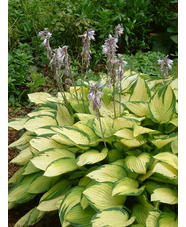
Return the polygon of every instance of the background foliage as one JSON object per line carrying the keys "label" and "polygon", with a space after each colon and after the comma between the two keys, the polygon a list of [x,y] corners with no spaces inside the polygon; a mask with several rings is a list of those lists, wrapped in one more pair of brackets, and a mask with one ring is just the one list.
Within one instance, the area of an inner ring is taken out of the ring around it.
{"label": "background foliage", "polygon": [[[119,52],[126,54],[126,59],[131,58],[134,66],[139,59],[137,52],[141,50],[140,55],[141,57],[143,52],[152,51],[177,56],[177,37],[178,32],[177,23],[177,1],[169,0],[162,1],[154,0],[143,1],[139,0],[105,0],[75,0],[9,0],[8,5],[8,28],[9,36],[8,40],[9,56],[9,104],[18,103],[24,96],[22,93],[26,85],[26,78],[30,75],[26,73],[28,65],[34,66],[36,71],[46,76],[46,70],[50,79],[53,73],[48,70],[48,62],[44,48],[40,46],[41,42],[37,33],[47,27],[52,34],[51,45],[53,49],[59,46],[68,45],[72,63],[75,71],[80,60],[80,54],[82,42],[78,35],[83,34],[86,29],[92,27],[95,31],[95,40],[91,46],[92,55],[91,64],[91,69],[95,72],[99,72],[100,68],[104,69],[104,58],[102,54],[102,47],[104,40],[113,32],[115,25],[120,24],[124,29],[124,33],[119,42]],[[146,64],[133,70],[148,73],[153,73],[153,68],[149,69]],[[24,52],[24,44],[29,48],[29,53]],[[145,53],[143,59],[150,57]],[[146,68],[148,72],[145,72]]]}

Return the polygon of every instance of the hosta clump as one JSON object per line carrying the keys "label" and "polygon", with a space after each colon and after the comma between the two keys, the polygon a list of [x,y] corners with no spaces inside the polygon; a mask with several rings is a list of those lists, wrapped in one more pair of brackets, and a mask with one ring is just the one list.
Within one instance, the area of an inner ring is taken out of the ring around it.
{"label": "hosta clump", "polygon": [[[147,75],[132,73],[128,70],[121,81],[122,85],[121,99],[116,93],[115,98],[115,115],[113,108],[112,87],[107,87],[107,78],[102,77],[101,81],[103,94],[99,110],[101,123],[104,131],[104,138],[103,138],[97,113],[87,96],[89,88],[83,85],[85,107],[83,114],[80,110],[77,100],[74,96],[74,87],[70,87],[70,92],[66,92],[66,97],[71,106],[66,106],[60,92],[56,97],[42,92],[29,95],[30,101],[35,103],[38,107],[26,116],[10,120],[9,126],[17,130],[25,130],[20,138],[8,146],[18,148],[19,154],[11,162],[22,166],[9,181],[11,188],[9,192],[9,209],[32,200],[37,195],[41,197],[37,206],[30,211],[17,222],[15,226],[28,226],[32,225],[51,212],[58,212],[60,221],[62,226],[91,226],[95,227],[108,226],[112,227],[119,226],[165,226],[170,225],[177,226],[177,214],[178,192],[177,188],[178,178],[178,139],[177,130],[178,124],[177,101],[177,80],[167,76],[162,85],[163,79],[155,80]],[[77,87],[77,92],[80,96],[82,87]]]}

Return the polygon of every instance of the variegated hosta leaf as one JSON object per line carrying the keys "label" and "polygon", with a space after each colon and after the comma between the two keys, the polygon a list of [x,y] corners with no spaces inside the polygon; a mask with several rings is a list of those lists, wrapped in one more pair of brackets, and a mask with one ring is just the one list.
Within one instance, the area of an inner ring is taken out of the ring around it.
{"label": "variegated hosta leaf", "polygon": [[147,128],[139,125],[135,125],[133,126],[134,132],[133,131],[134,137],[136,137],[142,134],[147,134],[145,133],[150,134],[159,134],[160,132],[156,130],[151,130],[153,129]]}
{"label": "variegated hosta leaf", "polygon": [[127,211],[123,209],[119,208],[109,208],[111,209],[106,209],[98,213],[93,217],[91,222],[93,227],[106,227],[104,226],[111,227],[121,226],[123,227],[131,225],[135,220],[135,217],[131,217],[129,220],[129,215]]}
{"label": "variegated hosta leaf", "polygon": [[57,210],[57,208],[56,203],[61,200],[64,199],[65,195],[66,192],[70,189],[71,185],[69,181],[67,180],[61,180],[49,189],[41,198],[37,207],[38,210],[45,211],[50,211]]}
{"label": "variegated hosta leaf", "polygon": [[59,126],[69,126],[73,125],[74,121],[74,119],[72,115],[70,114],[68,109],[63,105],[57,104],[57,112],[56,119],[58,123]]}
{"label": "variegated hosta leaf", "polygon": [[174,183],[176,183],[178,179],[178,170],[174,168],[168,164],[164,162],[159,162],[154,166],[153,171],[153,173],[161,174],[159,175],[162,176],[166,178],[171,179],[175,181]]}
{"label": "variegated hosta leaf", "polygon": [[27,192],[30,193],[37,194],[42,193],[48,190],[59,178],[60,177],[52,177],[54,178],[44,176],[42,172],[41,174],[35,177],[31,183],[29,187]]}
{"label": "variegated hosta leaf", "polygon": [[154,157],[154,158],[166,163],[170,165],[176,169],[178,169],[178,157],[175,155],[169,152],[163,152],[158,154],[152,157]]}
{"label": "variegated hosta leaf", "polygon": [[27,146],[29,141],[35,136],[31,133],[32,132],[26,131],[19,139],[12,143],[8,146],[9,148],[14,147],[18,148],[16,149],[21,149],[21,150],[25,148],[27,148],[23,146]]}
{"label": "variegated hosta leaf", "polygon": [[72,208],[65,216],[65,220],[72,224],[74,226],[82,226],[91,227],[91,220],[92,216],[96,213],[90,206],[84,209],[82,208],[80,204],[75,205],[77,206],[72,207]]}
{"label": "variegated hosta leaf", "polygon": [[109,105],[110,101],[112,97],[112,94],[113,90],[112,86],[110,87],[104,86],[104,88],[102,90],[103,94],[102,98],[103,102],[106,106]]}
{"label": "variegated hosta leaf", "polygon": [[79,129],[80,130],[81,130],[85,132],[89,135],[90,139],[91,146],[92,145],[96,145],[99,143],[97,142],[101,140],[100,139],[95,133],[92,128],[84,124],[81,124],[83,123],[79,121],[79,122],[76,123],[72,126]]}
{"label": "variegated hosta leaf", "polygon": [[124,144],[125,146],[132,147],[138,147],[144,144],[146,141],[141,135],[137,137],[134,137],[133,132],[131,129],[123,128],[125,129],[122,129],[118,131],[114,134],[115,136],[119,137],[120,142]]}
{"label": "variegated hosta leaf", "polygon": [[15,227],[21,227],[33,225],[37,223],[45,214],[45,212],[41,211],[39,211],[36,207],[32,209],[27,213],[20,219],[18,220],[14,226]]}
{"label": "variegated hosta leaf", "polygon": [[100,152],[97,150],[92,150],[94,149],[88,150],[88,151],[84,153],[79,156],[78,155],[77,161],[77,165],[80,166],[86,165],[89,164],[93,164],[101,161],[105,159],[107,155],[108,151],[108,149],[107,148],[103,148],[101,152]]}
{"label": "variegated hosta leaf", "polygon": [[176,133],[171,133],[173,134],[168,135],[154,136],[154,139],[150,141],[158,148],[159,149],[160,149],[164,146],[170,143],[175,140],[177,140],[178,137]]}
{"label": "variegated hosta leaf", "polygon": [[81,198],[83,190],[84,190],[84,187],[82,186],[78,186],[74,187],[69,191],[66,193],[65,197],[62,202],[59,209],[59,216],[62,227],[64,222],[65,221],[65,217],[71,209],[77,205],[79,203],[80,203]]}
{"label": "variegated hosta leaf", "polygon": [[149,208],[148,208],[145,206],[139,203],[135,204],[132,208],[132,215],[136,217],[136,221],[141,224],[145,225],[147,216],[148,216]]}
{"label": "variegated hosta leaf", "polygon": [[129,90],[131,87],[135,82],[138,76],[137,74],[133,75],[130,75],[123,78],[121,82],[122,88],[122,92],[126,92],[129,91]]}
{"label": "variegated hosta leaf", "polygon": [[27,121],[26,122],[24,125],[24,128],[29,131],[32,132],[37,129],[44,126],[53,126],[57,125],[57,122],[53,117],[49,116],[37,116],[39,117],[35,117],[31,118]]}
{"label": "variegated hosta leaf", "polygon": [[133,113],[138,116],[142,117],[144,116],[149,118],[150,117],[149,113],[148,104],[147,102],[131,101],[126,103],[125,102],[126,107]]}
{"label": "variegated hosta leaf", "polygon": [[113,183],[108,182],[104,182],[102,183],[98,183],[86,189],[83,193],[89,202],[91,206],[95,208],[97,210],[103,210],[108,208],[117,207],[122,208],[123,206],[124,201],[125,203],[126,197],[124,196],[112,196],[112,191]]}
{"label": "variegated hosta leaf", "polygon": [[[101,116],[105,117],[109,117],[114,118],[114,103],[113,101],[109,101],[111,102],[107,105],[105,105],[103,101],[101,104],[101,108],[99,109]],[[120,108],[120,103],[116,102],[115,101],[115,105],[116,117],[119,117],[120,115],[120,109],[121,107],[121,111],[122,113],[124,109],[122,105]]]}
{"label": "variegated hosta leaf", "polygon": [[95,115],[83,113],[75,113],[74,116],[79,118],[80,121],[87,121],[91,119],[95,119],[97,117]]}
{"label": "variegated hosta leaf", "polygon": [[139,174],[145,174],[147,170],[148,165],[151,160],[151,158],[150,154],[143,152],[145,153],[140,154],[138,157],[132,156],[134,155],[128,156],[125,158],[125,163],[126,169],[127,167],[130,171],[135,172]]}
{"label": "variegated hosta leaf", "polygon": [[27,117],[21,117],[17,118],[14,118],[9,120],[8,127],[12,128],[16,130],[20,130],[24,128],[24,124],[26,123],[29,118]]}
{"label": "variegated hosta leaf", "polygon": [[48,98],[52,98],[52,95],[48,94],[50,93],[42,92],[35,92],[31,94],[28,94],[28,95],[30,102],[34,102],[36,104],[44,104],[50,102],[46,99]]}
{"label": "variegated hosta leaf", "polygon": [[8,184],[12,186],[13,184],[13,186],[19,182],[23,177],[23,175],[22,175],[24,167],[22,167],[16,171],[12,177],[8,180]]}
{"label": "variegated hosta leaf", "polygon": [[136,196],[140,194],[144,191],[145,187],[143,185],[141,188],[137,188],[139,187],[139,183],[135,180],[128,177],[124,177],[120,179],[116,182],[115,183],[113,187],[112,195],[119,195],[132,196]]}
{"label": "variegated hosta leaf", "polygon": [[176,189],[174,188],[172,188],[164,186],[160,186],[156,188],[155,188],[152,194],[151,195],[151,201],[158,201],[162,203],[171,204],[177,204],[178,202],[178,193]]}
{"label": "variegated hosta leaf", "polygon": [[124,117],[122,117],[114,119],[114,129],[117,131],[123,128],[132,128],[134,124],[135,125],[140,125],[140,121],[136,120],[136,119]]}
{"label": "variegated hosta leaf", "polygon": [[[100,117],[102,127],[104,134],[104,138],[108,138],[112,136],[113,136],[113,135],[115,131],[113,127],[113,120],[110,118],[108,118]],[[102,137],[102,132],[100,127],[100,123],[98,119],[94,119],[93,122],[93,129],[98,136],[102,138],[103,136]]]}
{"label": "variegated hosta leaf", "polygon": [[15,158],[11,160],[11,163],[14,163],[20,165],[24,165],[26,164],[28,160],[30,160],[33,156],[29,147],[26,148],[19,153]]}
{"label": "variegated hosta leaf", "polygon": [[75,158],[75,154],[72,152],[66,149],[55,148],[51,148],[38,153],[38,154],[31,159],[31,161],[34,165],[36,167],[40,169],[45,171],[49,164],[56,160],[66,157],[71,158]]}
{"label": "variegated hosta leaf", "polygon": [[177,227],[178,225],[178,217],[175,213],[170,211],[171,212],[165,212],[161,213],[161,214],[158,219],[157,221],[157,225],[159,226],[166,227]]}
{"label": "variegated hosta leaf", "polygon": [[133,91],[130,97],[130,101],[141,101],[148,102],[151,96],[149,87],[148,86],[144,79],[143,79],[139,77],[138,78],[134,86]]}
{"label": "variegated hosta leaf", "polygon": [[33,180],[36,176],[38,174],[31,174],[33,175],[26,176],[14,187],[9,191],[8,202],[13,203],[24,203],[29,201],[36,196],[35,195],[35,194],[28,193],[27,191],[29,187],[29,186]]}
{"label": "variegated hosta leaf", "polygon": [[62,148],[64,147],[60,144],[49,138],[41,137],[35,137],[37,138],[32,138],[34,139],[30,140],[30,145],[34,148],[40,152],[41,151],[48,150],[46,149],[58,148]]}
{"label": "variegated hosta leaf", "polygon": [[60,175],[65,173],[70,172],[77,169],[78,167],[76,163],[74,158],[60,158],[62,159],[58,159],[50,163],[47,168],[44,174],[44,176],[52,177]]}
{"label": "variegated hosta leaf", "polygon": [[121,178],[126,176],[127,174],[125,169],[120,166],[112,164],[105,164],[107,165],[102,165],[102,166],[93,171],[86,175],[89,177],[94,180],[98,182],[114,182]]}
{"label": "variegated hosta leaf", "polygon": [[31,161],[28,161],[23,170],[23,175],[29,175],[33,173],[41,172],[41,170],[37,168],[33,165]]}
{"label": "variegated hosta leaf", "polygon": [[161,213],[160,211],[156,210],[150,210],[148,216],[146,220],[146,227],[156,227],[157,225],[157,221]]}
{"label": "variegated hosta leaf", "polygon": [[[72,97],[68,100],[70,104],[71,105],[75,112],[81,112],[85,113],[88,112],[88,101],[85,99],[84,100],[84,104],[83,102],[80,98],[79,101],[79,105],[77,100],[76,98],[72,98]],[[85,96],[83,97],[85,98]],[[79,108],[81,107],[81,109]],[[80,107],[79,106],[80,104]]]}
{"label": "variegated hosta leaf", "polygon": [[171,143],[171,147],[172,151],[174,154],[178,154],[178,140],[173,140]]}
{"label": "variegated hosta leaf", "polygon": [[90,138],[87,133],[86,133],[81,130],[67,126],[63,127],[52,127],[51,129],[55,131],[58,135],[73,143],[75,145],[80,145],[81,147],[85,146],[85,147],[89,146],[90,142]]}
{"label": "variegated hosta leaf", "polygon": [[151,99],[149,103],[149,110],[151,119],[155,122],[160,123],[166,123],[170,121],[175,111],[176,99],[174,93],[172,89],[169,85],[167,85],[157,91]]}

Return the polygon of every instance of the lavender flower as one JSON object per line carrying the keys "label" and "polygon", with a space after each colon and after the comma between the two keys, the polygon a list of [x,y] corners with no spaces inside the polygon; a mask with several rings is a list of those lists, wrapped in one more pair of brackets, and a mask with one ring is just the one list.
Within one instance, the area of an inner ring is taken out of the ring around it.
{"label": "lavender flower", "polygon": [[38,34],[41,38],[41,40],[43,40],[42,44],[40,45],[44,46],[47,51],[47,56],[49,59],[50,60],[51,60],[52,50],[49,43],[49,38],[53,37],[52,36],[52,35],[49,31],[48,33],[48,28],[44,28],[44,31],[40,31]]}
{"label": "lavender flower", "polygon": [[93,103],[93,110],[99,110],[99,109],[101,106],[101,101],[100,97],[101,98],[103,94],[100,90],[100,89],[102,86],[102,84],[100,83],[96,84],[98,85],[94,85],[92,84],[88,95],[87,96],[89,100],[89,102],[92,101]]}
{"label": "lavender flower", "polygon": [[87,64],[86,65],[86,69],[89,66],[90,62],[90,57],[91,59],[90,53],[91,55],[90,46],[90,42],[91,40],[95,40],[94,35],[95,31],[93,29],[89,29],[85,34],[81,35],[78,36],[81,37],[82,37],[83,43],[83,47],[81,55],[82,55],[82,59],[83,63]]}
{"label": "lavender flower", "polygon": [[115,28],[115,37],[118,38],[123,34],[123,29],[119,23]]}
{"label": "lavender flower", "polygon": [[117,61],[118,69],[116,69],[116,74],[117,74],[119,79],[123,79],[124,67],[127,63],[128,62],[124,61],[124,59],[122,55],[120,54],[117,55],[118,57]]}
{"label": "lavender flower", "polygon": [[164,79],[168,76],[168,69],[172,70],[172,66],[171,65],[173,64],[173,60],[172,60],[167,57],[170,55],[166,55],[168,56],[165,56],[165,58],[161,60],[158,60],[158,64],[160,64],[160,69],[162,72]]}

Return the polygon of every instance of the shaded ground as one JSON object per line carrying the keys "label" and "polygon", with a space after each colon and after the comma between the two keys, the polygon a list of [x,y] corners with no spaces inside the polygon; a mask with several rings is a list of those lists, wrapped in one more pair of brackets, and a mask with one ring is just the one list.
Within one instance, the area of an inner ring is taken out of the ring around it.
{"label": "shaded ground", "polygon": [[[13,227],[18,220],[23,216],[31,209],[36,206],[37,206],[40,196],[36,197],[31,201],[18,207],[11,209],[8,213],[8,227]],[[57,212],[55,215],[48,217],[44,218],[39,222],[36,224],[32,226],[36,227],[61,227],[59,219]],[[8,150],[8,180],[20,167],[20,166],[9,162],[13,159],[13,158],[17,156],[18,152],[16,149],[10,148]],[[21,108],[16,114],[10,106],[8,109],[8,119],[26,115],[27,113],[31,111],[31,109],[26,109],[25,107],[21,107]],[[8,142],[9,144],[13,142],[19,138],[20,134],[21,133],[17,131],[12,129],[8,129]]]}

